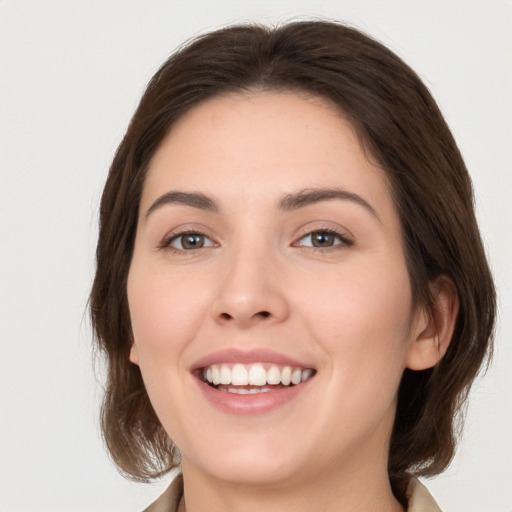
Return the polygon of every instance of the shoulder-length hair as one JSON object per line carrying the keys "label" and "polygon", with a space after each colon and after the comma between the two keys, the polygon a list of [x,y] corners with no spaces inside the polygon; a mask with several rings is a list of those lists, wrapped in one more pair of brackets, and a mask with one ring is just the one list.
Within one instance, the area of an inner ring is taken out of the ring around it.
{"label": "shoulder-length hair", "polygon": [[442,274],[452,280],[457,290],[460,308],[453,337],[444,358],[433,368],[422,371],[405,370],[398,393],[396,419],[390,445],[389,473],[394,492],[403,499],[408,474],[431,475],[441,472],[454,456],[457,415],[490,348],[495,315],[495,291],[475,218],[471,181],[457,145],[432,96],[416,74],[389,49],[355,29],[328,21],[303,21],[272,28],[251,24],[230,27],[200,36],[174,53],[151,79],[113,160],[101,201],[96,273],[90,299],[90,310],[97,343],[109,362],[101,425],[106,443],[114,462],[129,477],[142,482],[164,474],[179,463],[178,453],[163,429],[149,401],[138,367],[128,361],[132,338],[126,290],[127,278],[134,244],[140,199],[149,162],[174,123],[187,111],[213,96],[245,91],[278,90],[303,92],[329,100],[353,123],[363,147],[386,174],[401,223],[408,268],[415,304],[429,306],[429,284]]}

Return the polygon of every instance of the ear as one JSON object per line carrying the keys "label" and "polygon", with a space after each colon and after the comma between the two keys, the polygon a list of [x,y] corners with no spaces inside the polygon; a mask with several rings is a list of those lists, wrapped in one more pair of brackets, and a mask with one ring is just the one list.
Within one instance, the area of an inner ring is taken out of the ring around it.
{"label": "ear", "polygon": [[431,308],[425,307],[418,312],[413,331],[413,338],[408,350],[406,363],[408,368],[412,370],[423,370],[435,366],[445,354],[451,341],[459,309],[458,295],[454,283],[446,276],[440,276],[430,286],[433,299]]}
{"label": "ear", "polygon": [[139,365],[139,363],[138,350],[136,344],[132,340],[132,344],[130,349],[129,360],[134,364]]}

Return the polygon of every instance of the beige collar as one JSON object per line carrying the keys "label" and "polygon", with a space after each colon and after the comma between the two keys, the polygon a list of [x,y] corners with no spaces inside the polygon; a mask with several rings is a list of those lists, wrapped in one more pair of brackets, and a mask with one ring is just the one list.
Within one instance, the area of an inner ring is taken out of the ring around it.
{"label": "beige collar", "polygon": [[424,485],[416,478],[412,478],[409,483],[407,491],[408,503],[408,512],[442,512],[437,504]]}
{"label": "beige collar", "polygon": [[[426,488],[417,479],[413,478],[408,485],[407,496],[409,501],[408,512],[442,512],[437,504]],[[145,512],[180,512],[179,507],[183,492],[183,478],[181,474],[173,480],[171,484],[161,496],[152,504],[143,511]]]}

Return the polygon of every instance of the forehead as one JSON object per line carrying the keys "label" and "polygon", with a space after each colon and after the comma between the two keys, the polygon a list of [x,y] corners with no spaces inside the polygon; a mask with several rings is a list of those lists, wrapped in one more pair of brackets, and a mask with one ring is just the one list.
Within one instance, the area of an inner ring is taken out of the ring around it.
{"label": "forehead", "polygon": [[369,201],[391,203],[385,172],[369,161],[360,144],[358,135],[349,121],[327,100],[295,93],[269,92],[256,93],[236,94],[215,97],[194,107],[175,124],[156,152],[148,171],[143,196],[143,204],[170,190],[202,191],[226,199],[236,199],[238,203],[245,204],[256,196],[270,198],[280,194],[294,193],[297,189],[339,187],[364,195]]}

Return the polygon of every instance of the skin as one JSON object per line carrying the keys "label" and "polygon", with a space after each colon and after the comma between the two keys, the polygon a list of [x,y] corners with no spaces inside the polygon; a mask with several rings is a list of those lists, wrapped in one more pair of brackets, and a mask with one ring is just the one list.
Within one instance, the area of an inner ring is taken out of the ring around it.
{"label": "skin", "polygon": [[[163,425],[182,453],[186,511],[254,511],[403,510],[391,492],[387,474],[387,454],[396,405],[396,393],[404,368],[423,369],[435,364],[446,350],[458,306],[449,286],[440,286],[432,315],[421,309],[414,310],[399,221],[383,170],[368,161],[350,124],[333,107],[322,100],[291,93],[259,92],[217,97],[195,107],[174,126],[152,160],[143,191],[134,252],[128,280],[128,298],[133,330],[132,363],[139,365],[153,406]],[[189,368],[202,357],[225,348],[249,349],[268,348],[311,365],[318,373],[294,399],[264,414],[243,416],[220,411],[204,398]],[[305,190],[337,188],[359,195],[374,211],[351,199],[328,199],[284,212],[278,205],[284,196]],[[200,192],[217,202],[218,212],[178,203],[150,206],[170,191]],[[205,235],[205,247],[186,251],[178,234],[185,230]],[[337,231],[330,247],[311,247],[310,233],[327,230]]]}

